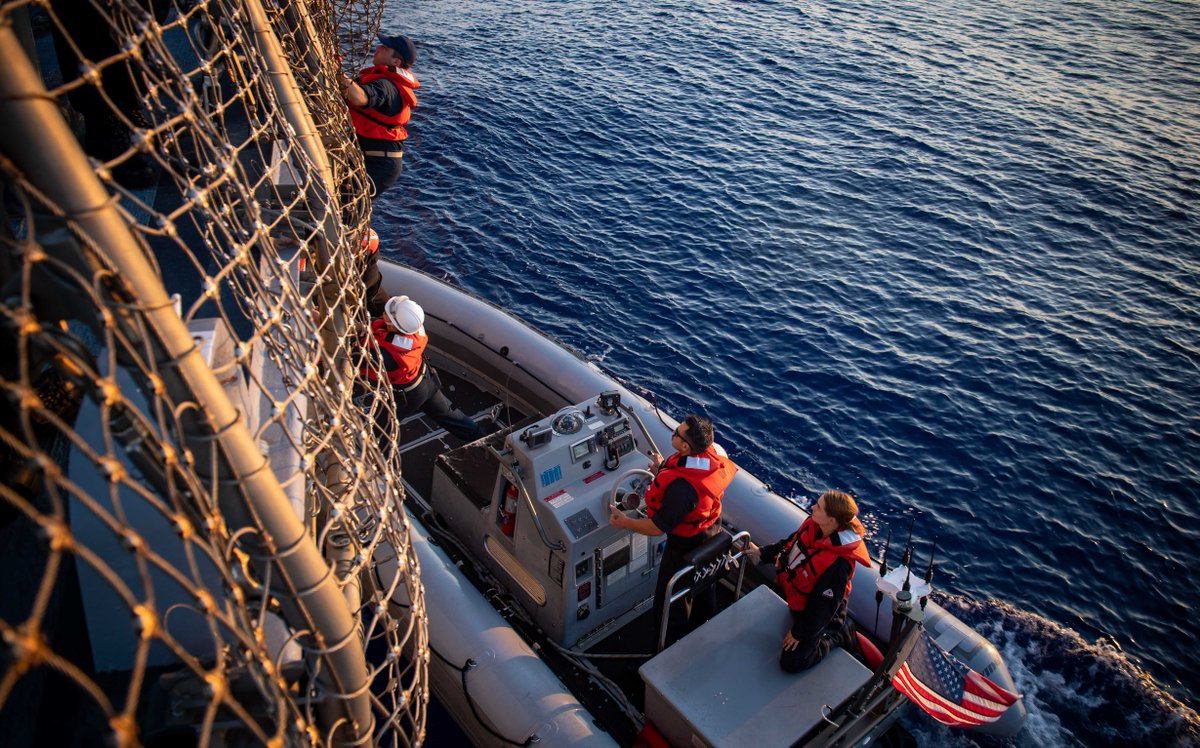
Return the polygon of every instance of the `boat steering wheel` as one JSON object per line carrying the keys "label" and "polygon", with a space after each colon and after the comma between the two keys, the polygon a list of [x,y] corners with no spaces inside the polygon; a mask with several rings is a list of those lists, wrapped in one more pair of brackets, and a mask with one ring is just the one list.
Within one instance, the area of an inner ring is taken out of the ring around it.
{"label": "boat steering wheel", "polygon": [[635,510],[644,511],[644,494],[654,476],[651,471],[641,468],[631,468],[622,473],[618,478],[610,492],[609,501],[610,506],[616,506],[623,510]]}

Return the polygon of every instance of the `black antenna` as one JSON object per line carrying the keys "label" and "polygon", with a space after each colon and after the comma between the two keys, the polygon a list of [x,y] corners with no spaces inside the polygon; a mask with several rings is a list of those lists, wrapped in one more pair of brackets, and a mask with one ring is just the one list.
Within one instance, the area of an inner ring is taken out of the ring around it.
{"label": "black antenna", "polygon": [[[891,530],[889,526],[884,548],[880,560],[880,578],[886,576],[887,572],[887,560],[888,550],[890,546]],[[875,594],[877,606],[875,624],[871,632],[877,635],[878,629],[878,622],[883,594],[882,589],[877,587]]]}
{"label": "black antenna", "polygon": [[[924,579],[928,589],[933,575],[933,568],[937,545],[937,536],[935,536],[933,542],[930,558],[925,572]],[[920,598],[920,606],[923,611],[928,603],[928,593]]]}
{"label": "black antenna", "polygon": [[924,580],[927,584],[931,582],[933,573],[934,559],[936,554],[937,542],[937,536],[934,536],[930,559],[924,576]]}
{"label": "black antenna", "polygon": [[912,532],[915,521],[915,517],[910,520],[905,549],[903,553],[901,561],[902,565],[906,567],[906,572],[902,590],[909,591],[911,588],[910,584],[911,572],[910,564],[912,559]]}

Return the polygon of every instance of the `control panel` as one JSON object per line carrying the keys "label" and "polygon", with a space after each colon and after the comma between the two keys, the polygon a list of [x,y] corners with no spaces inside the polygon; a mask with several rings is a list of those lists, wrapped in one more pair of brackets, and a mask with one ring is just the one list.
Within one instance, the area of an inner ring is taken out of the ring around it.
{"label": "control panel", "polygon": [[[631,614],[633,607],[653,595],[660,546],[659,539],[613,528],[608,521],[610,500],[645,486],[649,444],[639,425],[621,405],[617,393],[611,391],[589,401],[568,407],[507,436],[500,456],[506,467],[501,474],[516,476],[534,508],[532,517],[523,496],[512,513],[497,516],[510,521],[504,534],[492,540],[511,544],[511,555],[520,568],[510,570],[512,579],[527,575],[526,585],[539,585],[524,603],[542,629],[568,647],[602,625]],[[502,477],[497,492],[517,491]],[[499,551],[493,555],[503,567],[504,553]]]}
{"label": "control panel", "polygon": [[578,406],[568,406],[557,413],[509,437],[508,444],[518,461],[523,475],[532,479],[534,490],[541,494],[584,481],[588,483],[620,467],[622,458],[634,452],[636,445],[628,417],[620,413],[604,414],[590,402]]}

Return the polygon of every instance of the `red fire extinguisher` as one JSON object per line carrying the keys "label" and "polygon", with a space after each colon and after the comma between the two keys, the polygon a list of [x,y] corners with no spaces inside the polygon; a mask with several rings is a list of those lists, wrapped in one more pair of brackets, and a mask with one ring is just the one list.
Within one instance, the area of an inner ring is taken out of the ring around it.
{"label": "red fire extinguisher", "polygon": [[517,505],[518,489],[514,484],[508,482],[505,492],[505,494],[500,506],[498,521],[501,532],[508,537],[512,537],[514,532],[515,517],[515,513]]}

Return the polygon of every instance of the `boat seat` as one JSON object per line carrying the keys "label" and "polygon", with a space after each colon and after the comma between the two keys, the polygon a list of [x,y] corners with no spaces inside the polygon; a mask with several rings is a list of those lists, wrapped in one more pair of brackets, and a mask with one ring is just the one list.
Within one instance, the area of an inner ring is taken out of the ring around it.
{"label": "boat seat", "polygon": [[732,536],[727,530],[721,529],[718,533],[693,550],[684,555],[684,560],[689,564],[699,566],[711,561],[727,551],[732,546]]}
{"label": "boat seat", "polygon": [[822,708],[836,709],[871,679],[872,672],[842,648],[835,648],[815,667],[797,674],[783,673],[778,663],[783,634],[791,620],[786,604],[768,587],[760,586],[638,669],[646,687],[646,717],[674,746],[790,746],[823,723]]}
{"label": "boat seat", "polygon": [[[722,528],[718,533],[684,556],[686,564],[694,566],[695,570],[690,577],[685,577],[686,583],[690,584],[687,597],[692,598],[701,591],[705,590],[725,575],[729,569],[723,558],[732,546],[732,535]],[[714,565],[719,559],[721,564]]]}

